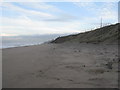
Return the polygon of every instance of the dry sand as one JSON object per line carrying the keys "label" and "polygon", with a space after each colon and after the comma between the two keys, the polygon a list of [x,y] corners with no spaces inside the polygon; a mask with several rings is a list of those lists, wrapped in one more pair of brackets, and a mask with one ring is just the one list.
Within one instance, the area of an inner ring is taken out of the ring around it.
{"label": "dry sand", "polygon": [[3,88],[117,88],[118,86],[118,50],[117,45],[110,45],[90,44],[73,44],[66,43],[62,44],[45,44],[32,46],[15,48],[3,49],[3,55],[2,53],[3,59]]}

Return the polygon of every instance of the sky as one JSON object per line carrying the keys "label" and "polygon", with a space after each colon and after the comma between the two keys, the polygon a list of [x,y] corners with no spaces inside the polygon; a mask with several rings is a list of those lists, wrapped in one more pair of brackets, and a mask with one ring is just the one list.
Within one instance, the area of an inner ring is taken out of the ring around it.
{"label": "sky", "polygon": [[34,35],[53,34],[65,34],[78,33],[88,31],[100,27],[101,17],[102,19],[103,25],[114,24],[118,22],[118,3],[116,2],[4,2],[0,3],[0,10],[2,11],[0,14],[0,27],[2,31],[1,35],[0,36],[11,36],[30,35]]}

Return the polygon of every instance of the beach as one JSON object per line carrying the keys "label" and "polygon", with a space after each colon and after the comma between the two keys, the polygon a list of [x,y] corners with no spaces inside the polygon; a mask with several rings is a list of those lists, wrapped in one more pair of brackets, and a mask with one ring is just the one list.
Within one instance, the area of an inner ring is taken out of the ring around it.
{"label": "beach", "polygon": [[119,18],[120,12],[120,3],[117,2],[117,0],[108,2],[108,0],[104,1],[86,0],[87,1],[77,0],[67,0],[59,1],[61,0],[56,1],[56,0],[51,1],[47,0],[24,0],[24,2],[20,0],[10,0],[8,3],[8,0],[1,0],[0,6],[1,12],[1,26],[0,24],[1,30],[0,37],[1,41],[0,46],[0,54],[1,58],[0,63],[0,80],[3,82],[0,82],[0,88],[2,85],[2,89],[30,89],[49,88],[53,89],[56,88],[69,89],[76,88],[80,89],[85,88],[89,88],[90,90],[94,88],[99,89],[97,88],[107,89],[111,88],[116,90],[120,85],[118,75],[120,71],[120,67],[119,46],[118,48],[120,37],[120,16]]}
{"label": "beach", "polygon": [[45,44],[29,46],[11,48],[3,49],[2,52],[2,56],[3,76],[3,80],[2,85],[3,83],[3,88],[118,88],[118,45],[116,44],[102,44],[82,43],[64,43],[60,44],[46,43]]}

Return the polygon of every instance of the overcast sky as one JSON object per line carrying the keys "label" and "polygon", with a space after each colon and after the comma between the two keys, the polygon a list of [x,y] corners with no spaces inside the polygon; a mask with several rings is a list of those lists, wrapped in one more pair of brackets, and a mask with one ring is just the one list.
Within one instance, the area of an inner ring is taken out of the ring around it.
{"label": "overcast sky", "polygon": [[0,17],[2,19],[2,23],[0,24],[0,28],[2,28],[2,36],[7,36],[26,35],[45,34],[59,34],[74,33],[83,32],[83,31],[92,29],[100,26],[100,21],[102,16],[103,22],[104,23],[109,23],[113,24],[118,22],[118,3],[116,2],[73,2],[5,2],[4,3],[0,3],[0,9],[2,10],[2,14]]}

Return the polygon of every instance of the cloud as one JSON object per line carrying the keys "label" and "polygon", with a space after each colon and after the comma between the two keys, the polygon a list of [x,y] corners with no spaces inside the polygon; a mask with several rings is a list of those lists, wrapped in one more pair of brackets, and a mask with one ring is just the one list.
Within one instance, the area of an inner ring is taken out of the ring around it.
{"label": "cloud", "polygon": [[[118,15],[117,6],[114,10],[115,5],[118,3],[115,4],[115,3],[106,2],[108,3],[103,4],[102,8],[99,9],[99,10],[100,13],[98,13],[100,18],[100,16],[105,20],[116,20],[117,22]],[[115,11],[115,9],[116,9],[116,10]]]}
{"label": "cloud", "polygon": [[[2,2],[83,2],[83,0],[0,0]],[[84,2],[118,2],[120,0],[84,0]]]}
{"label": "cloud", "polygon": [[[0,27],[2,31],[2,36],[25,35],[42,34],[55,34],[72,33],[79,32],[77,24],[78,23],[80,22],[75,22],[75,24],[72,23],[74,22],[67,22],[70,21],[74,21],[74,20],[76,17],[72,15],[67,14],[61,11],[59,12],[59,10],[54,6],[45,4],[45,3],[19,3],[19,5],[18,5],[11,3],[3,3],[1,4],[2,10],[4,10],[8,15],[7,10],[8,12],[10,11],[9,15],[13,15],[12,14],[11,12],[16,13],[17,11],[18,15],[16,16],[13,17],[15,18],[12,18],[8,16],[2,16],[1,20],[2,22],[0,26]],[[52,9],[60,15],[55,16],[55,15],[48,13],[42,11],[46,10],[50,10]],[[27,8],[23,7],[23,6],[25,6],[26,4]],[[23,5],[22,6],[18,6],[21,5]],[[41,4],[41,6],[39,5]],[[58,10],[58,12],[56,11]],[[35,9],[37,10],[34,10]],[[55,21],[57,22],[54,22]]]}
{"label": "cloud", "polygon": [[[16,5],[12,3],[3,3],[1,6],[6,13],[6,14],[10,15],[12,15],[11,12],[16,12],[19,14],[16,16],[13,17],[15,18],[12,18],[8,16],[2,16],[1,22],[2,20],[2,22],[0,26],[1,29],[3,34],[1,35],[7,35],[11,36],[16,35],[24,35],[43,34],[56,34],[71,33],[75,33],[82,32],[86,30],[90,29],[94,27],[98,27],[100,25],[93,25],[93,23],[99,23],[100,21],[101,16],[104,16],[103,19],[107,21],[112,20],[116,22],[115,17],[116,19],[116,11],[113,9],[114,5],[112,3],[108,5],[106,5],[106,3],[100,7],[101,6],[96,6],[96,4],[94,3],[76,3],[79,5],[77,5],[74,3],[72,3],[78,7],[88,8],[87,9],[90,13],[94,13],[94,15],[92,17],[87,15],[85,16],[79,17],[78,15],[77,17],[73,15],[69,14],[64,11],[60,10],[56,7],[48,4],[46,3],[41,3],[41,5],[40,7],[40,3],[21,3],[18,5]],[[7,11],[11,13],[8,14]],[[21,5],[23,6],[18,6]],[[50,10],[53,9],[52,11]],[[25,6],[26,4],[26,8]],[[50,12],[47,12],[48,11]],[[92,26],[91,24],[92,23]]]}
{"label": "cloud", "polygon": [[21,15],[22,13],[22,15],[31,16],[39,16],[41,18],[53,18],[54,16],[50,14],[40,11],[30,10],[22,8],[18,6],[14,5],[11,3],[2,3],[2,5],[1,6],[3,10],[9,10],[7,11],[11,10],[15,12],[17,12]]}
{"label": "cloud", "polygon": [[2,24],[4,25],[0,26],[0,27],[3,30],[2,33],[12,35],[26,35],[41,34],[57,34],[70,33],[74,33],[79,32],[78,26],[81,24],[78,22],[73,23],[71,22],[66,22],[62,23],[64,22],[59,23],[61,22],[56,23],[52,22],[54,23],[49,22],[39,21],[34,21],[27,18],[19,18],[15,19],[3,17],[2,20],[3,21]]}
{"label": "cloud", "polygon": [[15,34],[13,34],[1,33],[0,36],[18,36]]}
{"label": "cloud", "polygon": [[[112,2],[106,2],[102,3],[101,1],[102,4],[101,5],[97,5],[97,3],[95,2],[74,2],[76,3],[72,3],[75,5],[79,7],[79,8],[83,8],[87,10],[88,11],[93,14],[93,20],[91,21],[95,21],[99,18],[99,19],[102,18],[103,18],[104,21],[109,21],[113,21],[117,23],[118,14],[117,13],[117,8],[115,8],[117,4],[118,3]],[[89,21],[90,21],[92,17],[87,18],[88,20]],[[108,22],[110,23],[112,22]],[[96,17],[96,20],[95,19]]]}
{"label": "cloud", "polygon": [[24,6],[28,8],[30,8],[36,10],[41,10],[39,9],[44,10],[42,9],[52,11],[61,12],[61,10],[56,7],[52,5],[50,5],[44,2],[26,2],[28,3],[24,2],[20,2],[22,3],[19,3],[19,5]]}
{"label": "cloud", "polygon": [[77,17],[73,15],[65,14],[66,13],[62,14],[59,16],[55,18],[48,19],[44,19],[44,21],[48,21],[57,22],[67,22],[77,20]]}
{"label": "cloud", "polygon": [[79,7],[83,7],[88,9],[89,7],[89,9],[95,7],[96,6],[94,2],[73,2],[73,4]]}
{"label": "cloud", "polygon": [[[23,2],[24,3],[18,3],[18,5],[14,5],[13,3],[5,3],[1,4],[2,10],[3,10],[5,11],[6,9],[6,12],[11,10],[11,12],[14,12],[20,14],[14,18],[19,17],[24,17],[22,16],[27,17],[28,17],[32,20],[42,21],[40,20],[47,21],[51,21],[60,22],[58,21],[63,22],[65,22],[77,19],[77,17],[66,13],[63,11],[52,5],[49,5],[45,3],[39,2],[41,3],[35,3],[35,2],[33,3],[29,2],[31,3],[27,3]],[[54,15],[50,13],[47,13],[49,11],[53,11],[53,12],[58,14],[59,15]],[[20,5],[22,6],[19,6]],[[46,11],[47,9],[47,12]]]}

